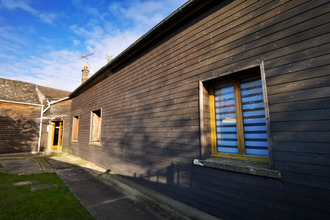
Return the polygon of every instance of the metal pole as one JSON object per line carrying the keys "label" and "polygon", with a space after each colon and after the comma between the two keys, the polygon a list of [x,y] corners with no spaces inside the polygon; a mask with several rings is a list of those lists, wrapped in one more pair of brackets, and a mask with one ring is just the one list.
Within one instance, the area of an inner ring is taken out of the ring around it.
{"label": "metal pole", "polygon": [[38,146],[37,151],[39,154],[40,150],[41,141],[42,129],[43,115],[43,107],[44,107],[42,104],[41,108],[40,119],[39,131]]}

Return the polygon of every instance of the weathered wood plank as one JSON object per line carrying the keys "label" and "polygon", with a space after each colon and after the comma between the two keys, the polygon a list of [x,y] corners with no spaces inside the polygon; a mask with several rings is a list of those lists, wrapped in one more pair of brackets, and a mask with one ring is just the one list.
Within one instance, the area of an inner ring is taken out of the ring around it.
{"label": "weathered wood plank", "polygon": [[330,97],[329,89],[330,87],[328,86],[324,87],[322,87],[310,89],[296,91],[284,93],[279,94],[269,95],[269,103],[272,104],[286,102],[292,101],[309,100],[313,99],[326,98]]}
{"label": "weathered wood plank", "polygon": [[273,132],[272,135],[272,140],[276,142],[277,141],[286,141],[284,142],[299,140],[299,142],[306,142],[325,143],[330,143],[330,132]]}
{"label": "weathered wood plank", "polygon": [[329,75],[321,77],[317,77],[310,79],[305,80],[301,80],[297,76],[297,81],[293,82],[280,84],[275,86],[270,86],[267,91],[269,96],[270,95],[289,92],[298,91],[302,91],[310,89],[325,87],[329,87],[330,90],[330,72]]}
{"label": "weathered wood plank", "polygon": [[[303,153],[279,151],[275,151],[274,153],[276,156],[276,165],[278,161],[279,162],[298,163],[302,166],[308,166],[312,165],[319,166],[322,168],[329,167],[330,165],[330,157],[329,150],[326,155],[325,153],[324,155],[320,155],[316,153]],[[281,169],[284,170],[286,169]]]}
{"label": "weathered wood plank", "polygon": [[307,69],[296,72],[292,72],[281,75],[276,76],[267,78],[267,85],[268,87],[285,83],[288,83],[297,81],[297,79],[304,80],[316,78],[329,75],[329,71],[330,65],[326,65],[318,67],[315,68]]}
{"label": "weathered wood plank", "polygon": [[325,109],[329,109],[330,107],[330,98],[321,98],[319,99],[305,100],[282,103],[270,104],[270,113],[272,114],[272,118],[273,116],[277,117],[275,113],[275,115],[272,113],[281,112],[299,111],[310,110]]}
{"label": "weathered wood plank", "polygon": [[330,109],[321,109],[317,110],[312,110],[296,111],[284,112],[280,112],[272,113],[270,117],[271,121],[272,124],[272,122],[289,121],[293,121],[312,120],[310,121],[319,120],[329,120],[330,118]]}
{"label": "weathered wood plank", "polygon": [[290,153],[294,152],[301,153],[306,153],[310,154],[312,153],[322,155],[330,155],[330,151],[329,144],[327,143],[310,143],[294,141],[292,142],[273,142],[272,146],[273,146],[274,151],[281,151]]}
{"label": "weathered wood plank", "polygon": [[309,186],[304,185],[304,180],[298,184],[293,183],[289,182],[283,182],[273,181],[270,179],[258,178],[254,178],[248,175],[241,175],[234,173],[224,171],[222,172],[218,170],[208,169],[207,172],[203,168],[197,169],[197,168],[193,170],[194,175],[203,178],[211,178],[216,180],[219,182],[223,180],[229,180],[234,182],[239,183],[256,186],[262,188],[260,189],[266,188],[275,191],[290,193],[295,195],[299,195],[304,197],[316,199],[318,200],[330,202],[330,191],[325,191],[319,188],[313,188],[313,192],[309,190]]}
{"label": "weathered wood plank", "polygon": [[304,70],[311,69],[322,66],[327,65],[329,65],[330,54],[326,54],[320,56],[298,61],[296,62],[291,62],[279,67],[269,68],[268,69],[266,65],[266,76],[268,77],[278,75],[280,75],[292,72],[296,72]]}
{"label": "weathered wood plank", "polygon": [[[310,209],[311,205],[316,211],[311,208],[310,212],[317,215],[317,210],[321,210],[319,206],[325,208],[325,205],[318,201],[313,199],[304,200],[302,196],[296,195],[291,195],[291,193],[279,192],[279,195],[271,195],[275,192],[265,187],[259,187],[252,185],[239,184],[239,183],[232,181],[221,179],[216,184],[212,184],[212,179],[206,176],[201,176],[201,178],[193,178],[198,180],[210,193],[218,194],[220,193],[224,195],[230,196],[234,196],[238,199],[250,201],[253,205],[253,201],[262,200],[263,206],[269,208],[271,207],[273,211],[286,212],[292,214],[293,216],[297,215],[297,211],[304,207]],[[301,217],[304,217],[305,213],[301,212]],[[310,205],[314,202],[317,204]],[[290,211],[287,210],[289,207]],[[218,189],[221,188],[221,190]]]}
{"label": "weathered wood plank", "polygon": [[282,177],[283,181],[285,181],[297,184],[297,185],[301,184],[302,185],[314,187],[321,188],[328,190],[330,189],[329,183],[328,185],[330,178],[325,177],[323,178],[318,176],[314,176],[301,174],[292,173],[285,171],[282,172]]}
{"label": "weathered wood plank", "polygon": [[330,131],[330,120],[324,120],[320,121],[304,121],[284,122],[273,122],[271,125],[271,130],[274,132],[280,131],[281,132],[287,132],[285,131],[292,132],[306,132],[311,131],[315,132],[319,131],[323,132],[326,131]]}
{"label": "weathered wood plank", "polygon": [[326,178],[330,178],[329,167],[327,166],[314,165],[310,164],[306,165],[305,163],[301,164],[302,163],[285,162],[281,161],[277,161],[276,164],[276,168],[280,170],[285,170],[289,172],[300,174],[308,175],[318,177],[318,176]]}

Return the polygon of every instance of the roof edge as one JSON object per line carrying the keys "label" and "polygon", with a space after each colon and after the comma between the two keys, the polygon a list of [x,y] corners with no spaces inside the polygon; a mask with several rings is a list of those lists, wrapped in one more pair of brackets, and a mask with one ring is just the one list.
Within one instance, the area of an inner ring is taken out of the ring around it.
{"label": "roof edge", "polygon": [[87,80],[75,89],[69,96],[71,98],[75,97],[85,86],[89,84],[103,73],[105,70],[109,69],[110,71],[117,66],[130,58],[136,53],[146,46],[151,45],[148,42],[150,38],[155,39],[161,36],[166,32],[174,25],[183,21],[186,17],[184,16],[186,11],[193,10],[187,14],[187,18],[188,17],[202,8],[214,1],[212,0],[189,0],[152,28],[146,33],[137,40],[118,55],[111,61],[102,67]]}
{"label": "roof edge", "polygon": [[34,106],[43,106],[45,105],[33,103],[21,102],[17,101],[5,100],[0,99],[0,102],[10,103],[17,104],[29,105]]}

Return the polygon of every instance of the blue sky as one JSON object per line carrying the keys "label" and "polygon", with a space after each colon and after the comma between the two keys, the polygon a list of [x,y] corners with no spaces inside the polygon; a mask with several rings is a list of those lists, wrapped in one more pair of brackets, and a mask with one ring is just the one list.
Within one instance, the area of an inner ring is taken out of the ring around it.
{"label": "blue sky", "polygon": [[93,53],[87,60],[92,74],[107,63],[106,55],[110,55],[113,58],[171,13],[187,1],[185,0],[0,0],[0,77],[18,80],[70,91],[74,90],[81,83],[81,70],[87,61],[80,57]]}

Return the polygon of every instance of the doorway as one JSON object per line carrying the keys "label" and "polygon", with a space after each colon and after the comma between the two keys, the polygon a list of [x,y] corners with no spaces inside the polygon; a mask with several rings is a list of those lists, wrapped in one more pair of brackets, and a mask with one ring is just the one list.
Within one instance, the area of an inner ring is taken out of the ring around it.
{"label": "doorway", "polygon": [[62,149],[62,139],[63,125],[63,121],[54,121],[56,122],[52,122],[52,132],[51,149],[53,151],[61,151]]}

